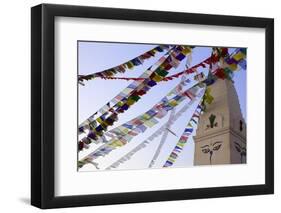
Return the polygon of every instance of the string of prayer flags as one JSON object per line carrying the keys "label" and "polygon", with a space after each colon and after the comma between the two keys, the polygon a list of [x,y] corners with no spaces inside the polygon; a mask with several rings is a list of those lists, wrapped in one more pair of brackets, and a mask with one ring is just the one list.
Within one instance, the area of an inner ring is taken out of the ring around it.
{"label": "string of prayer flags", "polygon": [[[155,138],[159,136],[166,130],[166,126],[168,125],[172,125],[177,119],[193,105],[196,100],[197,99],[193,99],[181,108],[170,121],[168,121],[162,125],[159,129],[149,136],[147,139],[134,149],[107,168],[108,169],[116,168],[122,163],[130,159],[131,156],[141,149],[145,147],[148,143],[148,141],[150,142],[154,140]],[[126,145],[117,141],[116,142],[112,144],[109,146],[106,144],[102,145],[96,152],[90,154],[81,160],[79,161],[84,163],[83,165],[87,163],[92,162],[95,166],[99,165],[95,162],[93,162],[93,160],[100,156],[104,156],[118,147],[122,146],[123,145],[121,144]],[[198,95],[198,97],[201,97],[203,92],[205,91],[201,90]],[[145,146],[141,144],[143,144],[144,142]]]}
{"label": "string of prayer flags", "polygon": [[[112,110],[117,114],[124,113],[125,111],[129,109],[130,106],[137,102],[140,98],[140,96],[144,94],[154,86],[157,85],[157,82],[151,79],[151,74],[156,73],[164,77],[168,74],[168,70],[165,71],[161,69],[159,71],[159,65],[148,77],[150,78],[141,82],[131,93],[124,97],[114,105],[115,109],[113,107]],[[108,126],[113,124],[109,123],[111,124],[105,123],[100,123],[96,128],[92,129],[91,128],[92,134],[96,134],[97,137],[103,135],[104,131],[106,131]],[[176,46],[171,53],[178,52],[178,51],[183,48],[180,46]],[[168,60],[164,59],[162,64],[166,62]],[[144,92],[143,88],[145,87],[147,88]],[[79,129],[80,130],[81,129],[81,125],[80,124]],[[89,125],[85,125],[86,128]],[[169,55],[167,58],[171,57]],[[128,101],[129,99],[129,103],[128,105]],[[122,94],[118,94],[121,95],[122,97]]]}
{"label": "string of prayer flags", "polygon": [[132,59],[124,63],[112,68],[99,72],[91,74],[85,75],[79,75],[78,80],[78,82],[83,84],[83,81],[86,80],[88,81],[97,77],[102,77],[100,78],[107,77],[111,77],[118,73],[124,73],[127,69],[131,70],[132,69],[136,66],[142,65],[144,61],[151,58],[152,57],[154,57],[157,52],[165,52],[163,51],[168,50],[173,46],[171,45],[160,45],[156,47]]}
{"label": "string of prayer flags", "polygon": [[[155,125],[158,121],[154,120],[152,120],[153,116],[157,114],[158,112],[152,108],[142,115],[137,117],[126,123],[110,131],[109,133],[114,135],[121,136],[119,135],[134,134],[134,135],[139,134],[132,131],[129,132],[129,130],[132,130],[135,126],[139,126],[138,127],[137,131],[141,132],[145,131],[144,127],[140,126],[144,124],[144,123],[148,125],[146,126],[151,126]],[[85,141],[89,141],[85,139],[85,138],[89,138],[90,142],[89,143],[92,141],[96,143],[97,143],[97,138],[96,134],[91,131],[90,132],[87,136],[81,140],[80,140],[79,144],[80,143]],[[161,102],[157,103],[159,104],[163,103]],[[80,151],[83,149],[79,149]]]}
{"label": "string of prayer flags", "polygon": [[[119,127],[117,127],[109,132],[109,133],[114,134],[116,134],[117,138],[119,136],[123,136],[127,134],[129,134],[133,132],[134,137],[135,136],[140,133],[143,133],[148,128],[153,127],[156,123],[157,125],[158,121],[156,118],[160,119],[164,117],[167,113],[184,100],[184,97],[186,92],[183,92],[180,97],[180,95],[176,95],[168,101],[162,102],[163,99],[157,104],[152,108],[143,114],[131,120],[124,124],[123,124]],[[196,94],[197,90],[198,90],[197,87],[193,87],[195,88],[190,88],[187,92]],[[127,132],[123,132],[126,128]],[[195,95],[192,96],[195,97]]]}
{"label": "string of prayer flags", "polygon": [[[132,130],[134,126],[140,125],[144,124],[145,126],[152,127],[159,122],[154,118],[155,117],[159,119],[163,118],[167,113],[170,110],[177,105],[182,101],[182,97],[183,95],[187,97],[192,100],[196,97],[194,95],[196,92],[193,87],[188,90],[183,92],[183,86],[184,86],[191,81],[183,75],[181,80],[178,85],[177,85],[164,97],[152,108],[143,114],[120,126],[114,129],[107,133],[113,137],[113,135],[119,136],[121,135],[130,134],[135,136],[142,131],[140,129]],[[91,130],[90,133],[81,141],[86,140],[88,145],[92,141],[96,144],[107,140],[100,140]],[[167,98],[172,95],[175,95],[171,100]],[[130,129],[131,131],[127,130]],[[81,151],[81,149],[78,150]]]}
{"label": "string of prayer flags", "polygon": [[185,74],[191,74],[196,72],[197,70],[197,68],[201,67],[205,68],[210,62],[210,58],[208,58],[203,61],[197,64],[190,68],[188,68],[185,70],[180,72],[164,78],[163,81],[167,81],[172,80],[181,76]]}
{"label": "string of prayer flags", "polygon": [[[88,155],[86,156],[87,160],[89,157],[93,160],[101,156],[105,156],[106,155],[110,152],[115,149],[123,146],[130,142],[132,138],[136,135],[140,133],[142,133],[147,129],[146,125],[145,127],[141,121],[138,126],[137,124],[133,129],[125,129],[127,128],[123,126],[125,125],[121,125],[121,128],[119,127],[116,128],[112,131],[109,132],[115,134],[117,133],[117,137],[112,138],[111,140],[104,144]],[[188,90],[196,91],[195,92],[196,95],[200,89],[200,87],[196,85],[196,86],[193,87]],[[134,131],[135,133],[134,135],[128,134],[131,132],[129,131]],[[104,150],[105,148],[106,152],[101,150]],[[192,101],[196,99],[191,100]],[[120,135],[118,135],[118,134],[120,133]]]}
{"label": "string of prayer flags", "polygon": [[[137,89],[144,81],[146,79],[153,73],[152,68],[155,67],[157,68],[160,65],[167,59],[167,56],[162,56],[156,63],[145,71],[140,77],[141,78],[144,80],[140,81],[135,81],[133,82],[129,85],[109,102],[105,105],[99,110],[91,116],[85,121],[81,124],[79,126],[79,133],[83,133],[85,129],[89,129],[89,122],[95,123],[94,118],[96,116],[98,112],[101,114],[102,114],[108,111],[115,111],[110,107],[110,103],[113,105],[117,104],[131,93]],[[171,51],[175,48],[170,48],[172,49],[168,51]]]}
{"label": "string of prayer flags", "polygon": [[[134,123],[140,125],[134,130],[136,131],[126,131],[125,133],[125,129],[121,129],[121,127],[124,128],[129,127],[131,130],[132,126],[128,123],[118,128],[111,131],[111,133],[119,134],[122,133],[122,135],[129,134],[134,136],[146,130],[146,126],[151,127],[155,125],[158,121],[155,119],[150,118],[153,117],[150,115],[156,115],[155,118],[160,118],[164,117],[167,113],[167,111],[178,105],[178,101],[183,97],[177,95],[169,101],[166,96],[161,100],[163,103],[159,103],[158,102],[157,106],[161,106],[162,108],[156,112],[153,108],[147,112],[139,118],[133,120]],[[178,94],[181,90],[181,85],[186,83],[187,81],[188,83],[188,79],[184,78],[183,79],[178,86],[176,86],[169,94],[169,95],[174,94]],[[87,145],[91,140],[95,140],[96,144],[97,142],[97,135],[92,132],[90,132],[87,136],[91,138],[87,140],[86,139]],[[187,97],[188,97],[192,100],[195,96],[189,91],[185,91],[183,94]],[[147,121],[143,122],[143,120],[144,119]],[[162,104],[166,103],[166,106]],[[98,121],[102,122],[102,119]],[[149,122],[149,118],[151,119]],[[138,121],[139,123],[136,122]]]}
{"label": "string of prayer flags", "polygon": [[[101,108],[87,119],[80,124],[78,129],[80,134],[85,132],[85,130],[94,130],[97,126],[95,117],[96,117],[98,113],[102,115],[107,112],[109,111],[113,113],[115,112],[114,106],[115,108],[117,104],[121,105],[121,101],[131,94],[133,92],[153,73],[152,69],[155,65],[157,67],[160,65],[166,60],[167,56],[162,56],[154,65],[150,67],[142,74],[141,74],[140,78],[144,79],[140,81],[135,81],[130,84],[124,89],[116,96],[110,101]],[[115,121],[119,118],[117,117],[116,117]],[[172,48],[170,51],[174,50]]]}
{"label": "string of prayer flags", "polygon": [[192,126],[192,122],[194,122],[196,124],[200,114],[202,109],[199,104],[196,109],[193,115],[188,123],[181,136],[179,140],[170,154],[168,158],[164,164],[163,167],[168,167],[172,166],[175,162],[179,155],[182,151],[189,138],[189,136],[193,133],[194,129],[194,126]]}
{"label": "string of prayer flags", "polygon": [[[192,47],[184,46],[172,46],[166,45],[166,50],[168,46],[173,48],[172,49],[174,48],[174,52],[172,52],[164,63],[160,65],[159,70],[156,72],[158,76],[154,76],[155,80],[156,78],[156,82],[162,81],[161,77],[164,78],[164,77],[167,73],[166,72],[172,68],[172,67],[177,68],[182,60],[186,57],[186,55],[191,53],[192,51]],[[142,61],[137,57],[137,58],[133,59],[130,61],[125,63],[124,66],[122,65],[117,66],[116,68],[112,68],[103,72],[108,73],[106,74],[102,73],[104,74],[97,73],[84,76],[80,75],[79,78],[79,83],[83,85],[83,80],[89,80],[94,78],[109,79],[130,80],[140,81],[146,79],[139,77],[141,78],[134,78],[118,77],[114,77],[114,73],[115,74],[119,72],[125,72],[125,68],[131,69],[135,66],[136,66],[140,65]],[[165,49],[160,46],[156,47],[157,51],[164,49]]]}
{"label": "string of prayer flags", "polygon": [[[203,61],[192,67],[178,73],[174,74],[170,76],[164,77],[169,73],[164,69],[159,69],[155,72],[151,74],[151,78],[154,82],[167,81],[172,80],[176,78],[178,78],[185,74],[191,74],[196,72],[197,70],[197,68],[201,67],[205,68],[209,63],[210,61],[209,59],[211,58],[207,58],[207,59]],[[149,78],[137,77],[139,78],[133,77],[102,77],[102,79],[115,80],[125,80],[129,81],[131,80],[138,81],[142,81],[147,79]]]}

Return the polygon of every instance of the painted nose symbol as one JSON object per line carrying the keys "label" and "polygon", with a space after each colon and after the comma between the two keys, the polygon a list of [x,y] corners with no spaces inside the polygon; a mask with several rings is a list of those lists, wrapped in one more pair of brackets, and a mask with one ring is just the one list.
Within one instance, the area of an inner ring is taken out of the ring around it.
{"label": "painted nose symbol", "polygon": [[210,159],[210,164],[212,164],[212,157],[213,151],[211,149],[210,154],[210,156],[209,161]]}

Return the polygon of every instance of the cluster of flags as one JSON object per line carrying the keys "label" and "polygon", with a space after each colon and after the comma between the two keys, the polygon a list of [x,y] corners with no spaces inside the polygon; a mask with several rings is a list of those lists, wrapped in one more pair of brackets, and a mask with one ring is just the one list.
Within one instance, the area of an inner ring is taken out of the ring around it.
{"label": "cluster of flags", "polygon": [[211,72],[214,76],[221,79],[225,79],[232,80],[233,72],[239,70],[238,68],[246,69],[246,48],[238,48],[233,52],[231,56],[229,55],[228,50],[227,48],[213,48],[213,53],[212,53],[210,66]]}
{"label": "cluster of flags", "polygon": [[174,67],[175,68],[179,65],[181,60],[185,58],[187,54],[191,53],[191,48],[186,46],[175,46],[168,57],[165,57],[159,60],[156,69],[153,71],[143,73],[144,80],[140,82],[139,81],[135,81],[126,88],[118,95],[113,99],[113,107],[110,102],[108,103],[99,111],[101,115],[95,119],[96,113],[89,118],[79,126],[79,132],[82,133],[87,129],[90,131],[88,135],[90,139],[96,140],[104,134],[107,130],[108,126],[113,126],[114,122],[118,120],[118,114],[123,113],[129,109],[133,105],[140,100],[141,96],[145,94],[168,74],[170,69]]}
{"label": "cluster of flags", "polygon": [[113,67],[109,69],[95,73],[86,75],[79,75],[78,78],[78,82],[80,82],[83,86],[83,81],[85,80],[89,80],[93,79],[97,77],[103,78],[113,76],[118,73],[123,73],[134,68],[136,66],[142,65],[145,60],[150,59],[150,58],[155,56],[157,52],[163,52],[170,49],[173,46],[171,45],[160,45],[156,47],[132,59],[115,67]]}

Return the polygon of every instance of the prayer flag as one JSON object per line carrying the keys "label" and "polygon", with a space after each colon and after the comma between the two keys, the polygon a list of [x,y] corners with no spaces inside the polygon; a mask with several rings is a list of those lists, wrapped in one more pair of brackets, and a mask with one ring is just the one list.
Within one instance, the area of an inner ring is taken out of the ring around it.
{"label": "prayer flag", "polygon": [[146,132],[144,131],[148,128],[147,127],[143,125],[140,125],[136,128],[142,131],[140,132]]}
{"label": "prayer flag", "polygon": [[239,52],[232,57],[237,61],[238,61],[244,58],[245,56],[241,51]]}
{"label": "prayer flag", "polygon": [[237,64],[238,62],[233,58],[227,58],[226,57],[225,62],[230,65],[231,64]]}
{"label": "prayer flag", "polygon": [[133,129],[133,125],[131,125],[127,123],[121,125],[129,129]]}
{"label": "prayer flag", "polygon": [[233,63],[234,64],[229,64],[229,68],[233,71],[235,71],[237,68],[237,64]]}
{"label": "prayer flag", "polygon": [[103,121],[101,117],[98,117],[96,120],[100,123],[104,122]]}
{"label": "prayer flag", "polygon": [[245,56],[246,54],[247,49],[245,48],[240,48],[240,50]]}
{"label": "prayer flag", "polygon": [[160,76],[156,73],[153,73],[151,77],[153,81],[154,80],[155,82],[159,82],[164,78]]}
{"label": "prayer flag", "polygon": [[152,87],[156,85],[156,82],[154,80],[150,80],[147,84],[151,87]]}
{"label": "prayer flag", "polygon": [[156,72],[159,76],[165,77],[168,73],[166,70],[162,69],[157,69]]}
{"label": "prayer flag", "polygon": [[155,49],[159,52],[163,52],[163,50],[161,46],[157,46]]}
{"label": "prayer flag", "polygon": [[176,151],[180,151],[179,152],[183,149],[181,147],[177,146],[175,146],[174,150]]}
{"label": "prayer flag", "polygon": [[193,131],[193,129],[191,128],[187,128],[183,131],[186,132],[192,133]]}
{"label": "prayer flag", "polygon": [[150,119],[151,117],[149,114],[145,113],[141,116],[141,117],[146,120]]}
{"label": "prayer flag", "polygon": [[178,105],[178,102],[175,100],[170,100],[168,104],[171,106],[173,106],[173,107]]}
{"label": "prayer flag", "polygon": [[135,58],[133,59],[132,59],[131,63],[132,61],[133,65],[137,66],[143,63],[138,59],[140,58]]}
{"label": "prayer flag", "polygon": [[191,52],[191,49],[188,47],[187,47],[183,49],[182,52],[185,56],[186,55]]}
{"label": "prayer flag", "polygon": [[152,127],[158,123],[159,122],[155,119],[153,118],[144,122],[145,125],[151,128]]}
{"label": "prayer flag", "polygon": [[185,57],[185,55],[181,53],[179,53],[176,57],[177,60],[182,61]]}
{"label": "prayer flag", "polygon": [[239,65],[242,69],[246,70],[247,64],[246,60],[244,59],[243,59],[239,61]]}
{"label": "prayer flag", "polygon": [[121,110],[128,110],[129,106],[128,104],[125,104],[121,106]]}
{"label": "prayer flag", "polygon": [[132,69],[134,66],[134,64],[130,61],[126,63],[126,66],[130,69]]}
{"label": "prayer flag", "polygon": [[135,102],[136,101],[131,98],[129,98],[126,103],[128,103],[126,104],[130,106],[133,105],[135,103]]}

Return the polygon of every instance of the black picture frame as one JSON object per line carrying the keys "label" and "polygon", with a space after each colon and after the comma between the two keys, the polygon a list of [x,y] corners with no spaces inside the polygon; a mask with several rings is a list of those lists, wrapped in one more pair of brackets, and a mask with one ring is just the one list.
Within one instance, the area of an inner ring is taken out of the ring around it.
{"label": "black picture frame", "polygon": [[[119,9],[96,7],[43,4],[31,8],[31,102],[31,204],[42,209],[52,208],[84,206],[114,204],[147,202],[175,200],[237,196],[268,194],[274,193],[274,20],[269,18],[261,18],[234,16],[230,16],[199,14],[157,11],[123,9]],[[63,196],[56,197],[54,194],[55,184],[54,158],[55,144],[54,136],[55,128],[55,105],[54,64],[55,56],[54,52],[55,48],[54,43],[54,21],[57,16],[69,17],[92,18],[154,22],[174,23],[191,24],[261,28],[265,29],[266,35],[265,61],[266,106],[265,115],[266,126],[265,147],[265,184],[257,185],[235,186],[216,187],[210,188],[187,189],[155,191],[103,194]]]}

